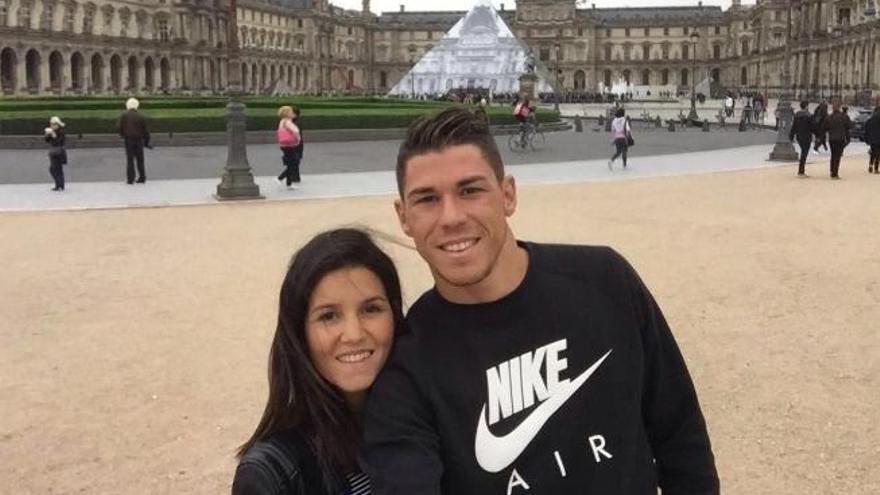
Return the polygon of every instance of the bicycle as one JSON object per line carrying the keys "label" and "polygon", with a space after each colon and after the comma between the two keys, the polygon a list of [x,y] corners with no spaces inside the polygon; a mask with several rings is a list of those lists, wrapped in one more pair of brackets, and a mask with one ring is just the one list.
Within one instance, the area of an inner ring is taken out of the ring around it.
{"label": "bicycle", "polygon": [[647,110],[643,110],[640,115],[639,128],[643,131],[649,131],[654,129],[658,127],[657,122],[660,116],[652,116]]}
{"label": "bicycle", "polygon": [[508,146],[511,151],[518,153],[524,153],[530,151],[538,151],[542,149],[546,146],[546,139],[544,134],[533,119],[530,119],[525,123],[520,124],[520,131],[509,136],[508,142]]}
{"label": "bicycle", "polygon": [[723,109],[718,111],[718,112],[715,116],[717,123],[718,129],[725,131],[729,128],[726,125],[727,115],[724,109]]}

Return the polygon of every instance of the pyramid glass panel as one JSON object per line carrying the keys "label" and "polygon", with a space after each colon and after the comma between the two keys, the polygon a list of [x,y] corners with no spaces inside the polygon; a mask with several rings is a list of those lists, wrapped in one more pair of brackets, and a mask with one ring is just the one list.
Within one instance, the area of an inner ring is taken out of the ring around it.
{"label": "pyramid glass panel", "polygon": [[[519,77],[526,72],[526,62],[529,54],[524,44],[517,39],[488,0],[478,0],[468,13],[463,16],[430,51],[418,60],[414,66],[390,91],[389,95],[405,96],[438,95],[456,89],[478,89],[489,90],[495,93],[514,93],[519,91]],[[546,70],[539,66],[534,69],[538,79],[536,90],[540,92],[553,91],[546,81]]]}

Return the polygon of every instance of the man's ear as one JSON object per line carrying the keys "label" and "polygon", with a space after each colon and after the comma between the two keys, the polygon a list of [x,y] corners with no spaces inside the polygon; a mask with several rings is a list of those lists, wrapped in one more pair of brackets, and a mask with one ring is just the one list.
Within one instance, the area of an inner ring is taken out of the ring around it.
{"label": "man's ear", "polygon": [[501,188],[504,200],[504,211],[506,216],[509,217],[513,215],[516,209],[517,202],[516,186],[514,176],[508,175],[502,179]]}
{"label": "man's ear", "polygon": [[406,218],[405,206],[402,201],[402,200],[398,198],[394,202],[394,207],[402,230],[408,237],[412,237]]}

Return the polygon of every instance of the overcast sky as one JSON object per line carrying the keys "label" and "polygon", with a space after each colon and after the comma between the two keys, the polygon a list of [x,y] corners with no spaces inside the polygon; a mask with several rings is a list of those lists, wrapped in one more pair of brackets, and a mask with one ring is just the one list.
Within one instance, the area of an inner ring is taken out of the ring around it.
{"label": "overcast sky", "polygon": [[[451,10],[468,10],[473,4],[475,0],[371,0],[371,10],[375,13],[391,11],[398,11],[401,4],[405,5],[406,11]],[[587,8],[591,3],[595,3],[597,7],[634,7],[667,6],[696,6],[699,0],[583,0],[580,8]],[[362,0],[330,0],[332,4],[349,9],[361,10]],[[730,0],[706,0],[703,5],[719,5],[726,9],[730,4]],[[516,3],[512,0],[491,0],[497,9],[500,3],[505,3],[505,9],[512,9]],[[742,4],[753,4],[755,0],[744,0]]]}

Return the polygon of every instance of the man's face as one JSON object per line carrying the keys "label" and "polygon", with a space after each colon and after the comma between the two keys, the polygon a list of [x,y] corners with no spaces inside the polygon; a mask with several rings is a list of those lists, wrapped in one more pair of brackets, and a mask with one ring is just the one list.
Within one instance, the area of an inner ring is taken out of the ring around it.
{"label": "man's face", "polygon": [[486,279],[496,268],[496,262],[509,233],[506,218],[515,212],[516,202],[515,184],[512,177],[505,177],[500,183],[477,145],[466,144],[449,147],[441,151],[432,151],[409,159],[404,177],[403,196],[394,203],[403,231],[414,240],[417,250],[430,266],[438,286],[446,284],[455,287],[475,286]]}

